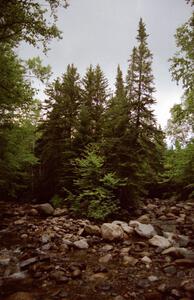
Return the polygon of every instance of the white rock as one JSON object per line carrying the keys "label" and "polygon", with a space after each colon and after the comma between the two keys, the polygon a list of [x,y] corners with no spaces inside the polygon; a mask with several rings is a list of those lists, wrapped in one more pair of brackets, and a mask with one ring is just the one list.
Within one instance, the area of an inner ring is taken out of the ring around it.
{"label": "white rock", "polygon": [[77,248],[81,249],[85,249],[89,248],[89,246],[86,240],[82,239],[82,240],[75,241],[74,244]]}
{"label": "white rock", "polygon": [[170,247],[171,246],[171,242],[166,238],[158,235],[156,235],[150,239],[149,242],[150,245],[158,247],[162,249],[165,249]]}
{"label": "white rock", "polygon": [[146,264],[150,264],[152,261],[148,256],[144,256],[141,260],[142,262]]}
{"label": "white rock", "polygon": [[157,234],[156,233],[154,227],[150,224],[143,224],[137,221],[130,221],[129,225],[133,227],[134,227],[134,228],[136,232],[137,233],[141,236],[143,237],[150,238]]}
{"label": "white rock", "polygon": [[124,235],[124,233],[122,229],[119,225],[111,223],[105,223],[101,225],[101,231],[102,237],[103,239],[112,241],[115,240],[123,239]]}

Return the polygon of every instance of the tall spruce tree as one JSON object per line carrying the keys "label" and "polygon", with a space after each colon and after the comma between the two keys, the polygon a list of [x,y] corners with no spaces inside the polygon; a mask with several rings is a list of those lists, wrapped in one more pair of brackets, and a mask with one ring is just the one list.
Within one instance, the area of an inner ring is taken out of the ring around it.
{"label": "tall spruce tree", "polygon": [[103,146],[105,154],[106,160],[106,167],[108,171],[115,172],[118,177],[120,178],[122,183],[117,190],[117,196],[119,199],[122,207],[129,208],[132,204],[135,197],[135,189],[133,186],[136,180],[135,175],[136,173],[134,168],[137,165],[133,163],[134,159],[134,154],[131,150],[133,145],[132,137],[131,118],[130,106],[126,95],[126,91],[122,74],[120,67],[118,65],[115,86],[115,93],[114,97],[110,101],[106,113],[106,120],[104,130],[104,139]]}
{"label": "tall spruce tree", "polygon": [[81,99],[79,74],[77,73],[77,69],[72,65],[68,65],[66,73],[63,76],[61,80],[57,79],[47,90],[48,100],[46,101],[47,105],[47,117],[46,121],[43,121],[42,130],[43,133],[41,138],[37,144],[37,151],[40,161],[39,195],[49,198],[56,194],[63,194],[66,189],[71,191],[74,177],[74,168],[71,161],[76,157],[76,151],[74,143],[75,139],[79,106]]}
{"label": "tall spruce tree", "polygon": [[153,81],[154,79],[152,72],[152,55],[148,47],[147,40],[148,34],[147,36],[145,25],[140,18],[137,39],[137,45],[133,50],[129,63],[127,79],[127,95],[131,110],[131,124],[133,128],[133,151],[136,152],[136,157],[139,168],[139,180],[148,181],[154,178],[157,172],[157,160],[153,161],[153,157],[158,157],[157,152],[159,148],[158,143],[160,139],[161,131],[157,127],[155,118],[153,112],[152,105],[156,102],[154,96],[155,89]]}
{"label": "tall spruce tree", "polygon": [[80,110],[79,116],[79,120],[77,132],[77,140],[78,148],[80,148],[80,152],[83,152],[84,147],[91,143],[95,143],[100,141],[102,137],[102,132],[103,122],[105,107],[108,96],[108,83],[99,65],[97,65],[95,69],[91,64],[82,80],[83,85],[82,96],[82,104]]}

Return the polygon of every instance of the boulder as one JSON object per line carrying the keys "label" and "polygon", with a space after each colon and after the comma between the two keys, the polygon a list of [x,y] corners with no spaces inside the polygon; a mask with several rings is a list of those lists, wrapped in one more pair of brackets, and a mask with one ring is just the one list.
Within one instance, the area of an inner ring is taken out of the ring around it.
{"label": "boulder", "polygon": [[113,221],[112,224],[115,224],[121,226],[121,227],[126,234],[131,235],[134,231],[135,230],[126,223],[127,222],[119,221]]}
{"label": "boulder", "polygon": [[133,227],[134,227],[135,232],[139,235],[146,238],[150,238],[154,236],[155,234],[156,236],[156,233],[154,227],[150,224],[143,224],[137,221],[130,221],[129,225]]}
{"label": "boulder", "polygon": [[123,239],[124,235],[123,229],[119,225],[112,223],[105,223],[101,225],[101,230],[102,238],[106,240],[112,241],[115,240],[119,240]]}
{"label": "boulder", "polygon": [[48,216],[53,215],[54,211],[54,208],[48,203],[43,203],[45,204],[41,204],[36,207],[41,214]]}
{"label": "boulder", "polygon": [[162,236],[156,235],[154,236],[150,239],[149,240],[149,244],[153,246],[160,247],[158,248],[164,249],[169,248],[171,245],[170,241],[166,238]]}
{"label": "boulder", "polygon": [[101,233],[100,228],[96,225],[94,225],[86,224],[84,228],[84,232],[85,232],[90,235],[100,235]]}

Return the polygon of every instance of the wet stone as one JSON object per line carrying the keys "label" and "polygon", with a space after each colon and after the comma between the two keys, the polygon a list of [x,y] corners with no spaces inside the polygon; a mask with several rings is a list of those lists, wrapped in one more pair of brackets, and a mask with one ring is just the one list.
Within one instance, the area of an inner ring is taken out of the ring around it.
{"label": "wet stone", "polygon": [[164,268],[164,271],[166,274],[173,275],[177,273],[177,271],[176,267],[172,266],[168,266]]}

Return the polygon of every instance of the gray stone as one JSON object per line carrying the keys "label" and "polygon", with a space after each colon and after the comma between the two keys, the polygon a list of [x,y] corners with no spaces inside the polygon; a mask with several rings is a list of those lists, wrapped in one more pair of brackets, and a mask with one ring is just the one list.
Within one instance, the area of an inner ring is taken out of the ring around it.
{"label": "gray stone", "polygon": [[119,240],[123,239],[124,235],[124,233],[122,229],[119,225],[111,223],[105,223],[101,225],[101,231],[102,237],[103,239],[112,241],[115,240]]}
{"label": "gray stone", "polygon": [[137,234],[141,236],[146,238],[150,238],[154,236],[155,234],[156,236],[156,233],[154,227],[150,224],[143,224],[137,221],[130,221],[129,225],[133,227],[134,227],[135,230]]}
{"label": "gray stone", "polygon": [[86,240],[82,239],[82,240],[75,241],[73,244],[78,248],[81,249],[85,249],[89,248],[89,246]]}
{"label": "gray stone", "polygon": [[150,264],[152,261],[148,256],[144,256],[141,260],[142,262],[146,264]]}
{"label": "gray stone", "polygon": [[38,261],[38,257],[33,257],[28,259],[27,259],[21,262],[20,263],[20,267],[23,268],[24,268]]}
{"label": "gray stone", "polygon": [[131,235],[134,231],[135,230],[126,223],[127,222],[119,221],[113,221],[112,224],[115,224],[121,226],[122,229],[126,234]]}
{"label": "gray stone", "polygon": [[176,267],[172,266],[167,266],[164,268],[164,272],[168,274],[173,275],[177,273],[177,271]]}
{"label": "gray stone", "polygon": [[158,235],[156,235],[150,239],[149,242],[150,245],[158,247],[162,249],[165,249],[171,246],[171,245],[170,241],[166,238]]}

